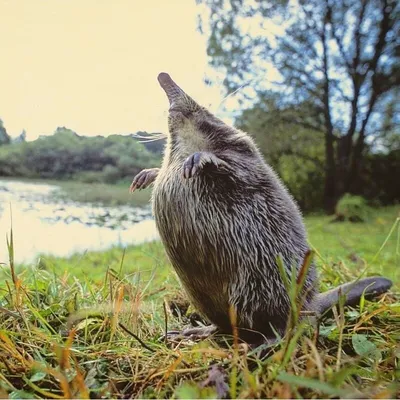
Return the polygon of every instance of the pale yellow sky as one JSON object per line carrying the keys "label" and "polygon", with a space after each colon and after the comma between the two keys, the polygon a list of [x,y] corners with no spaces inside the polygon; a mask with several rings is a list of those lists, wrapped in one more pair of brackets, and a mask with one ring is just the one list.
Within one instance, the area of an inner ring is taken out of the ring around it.
{"label": "pale yellow sky", "polygon": [[208,70],[206,55],[206,37],[202,37],[196,30],[196,14],[198,10],[193,0],[0,0],[0,113],[9,134],[16,136],[25,128],[30,141],[41,134],[51,134],[59,126],[66,126],[81,134],[88,135],[118,133],[124,134],[141,130],[152,132],[166,131],[166,119],[167,101],[156,79],[160,71],[168,72],[187,92],[204,105],[218,105],[221,100],[221,87],[209,88],[203,82],[204,74]]}

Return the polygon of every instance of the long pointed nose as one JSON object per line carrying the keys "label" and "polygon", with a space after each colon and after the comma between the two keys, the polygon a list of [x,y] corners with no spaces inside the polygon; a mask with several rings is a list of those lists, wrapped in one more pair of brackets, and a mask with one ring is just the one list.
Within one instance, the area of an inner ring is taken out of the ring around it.
{"label": "long pointed nose", "polygon": [[164,90],[165,91],[168,98],[171,106],[181,98],[185,98],[185,92],[171,79],[170,75],[164,72],[161,72],[158,76],[158,80],[161,86]]}
{"label": "long pointed nose", "polygon": [[189,111],[191,111],[199,107],[196,102],[181,89],[172,79],[169,74],[162,72],[158,75],[158,80],[161,86],[164,90],[168,98],[170,105],[170,110],[177,108],[183,109]]}

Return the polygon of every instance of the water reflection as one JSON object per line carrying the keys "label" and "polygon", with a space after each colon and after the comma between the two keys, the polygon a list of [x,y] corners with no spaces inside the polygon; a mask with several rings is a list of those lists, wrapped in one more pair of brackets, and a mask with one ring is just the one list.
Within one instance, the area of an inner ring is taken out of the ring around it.
{"label": "water reflection", "polygon": [[39,184],[0,180],[0,263],[8,260],[6,241],[6,236],[9,232],[11,223],[10,204],[12,211],[12,223],[14,236],[15,258],[17,262],[32,262],[39,253],[67,256],[75,252],[104,249],[113,245],[120,245],[135,244],[158,238],[154,222],[152,219],[150,207],[140,208],[128,206],[104,207],[55,199],[53,195],[59,188],[53,185]]}

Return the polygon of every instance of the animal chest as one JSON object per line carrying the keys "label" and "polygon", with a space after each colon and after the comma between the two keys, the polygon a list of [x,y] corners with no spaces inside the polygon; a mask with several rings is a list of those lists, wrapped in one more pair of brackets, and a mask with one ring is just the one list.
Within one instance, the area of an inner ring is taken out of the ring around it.
{"label": "animal chest", "polygon": [[226,219],[222,215],[224,211],[224,206],[215,206],[218,204],[213,197],[213,189],[207,176],[200,176],[190,179],[184,179],[181,171],[172,168],[160,173],[154,186],[153,193],[153,211],[157,227],[161,238],[172,261],[176,261],[177,267],[191,268],[212,269],[213,259],[212,250],[218,243],[221,237],[222,221]]}

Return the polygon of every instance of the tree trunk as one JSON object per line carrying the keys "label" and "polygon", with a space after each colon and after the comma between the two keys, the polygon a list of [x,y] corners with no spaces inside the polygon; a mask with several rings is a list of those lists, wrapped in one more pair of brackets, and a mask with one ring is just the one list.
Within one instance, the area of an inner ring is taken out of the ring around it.
{"label": "tree trunk", "polygon": [[334,149],[334,139],[335,139],[330,109],[330,83],[329,74],[328,47],[326,33],[327,25],[329,18],[326,16],[323,28],[321,34],[321,39],[323,47],[323,68],[324,72],[323,95],[325,130],[325,177],[324,200],[324,208],[326,213],[333,214],[334,212],[337,199],[336,194],[336,171]]}
{"label": "tree trunk", "polygon": [[370,99],[368,111],[362,122],[362,125],[356,142],[352,154],[351,167],[348,174],[347,181],[348,190],[353,193],[357,193],[360,189],[360,174],[362,159],[363,152],[365,143],[365,133],[368,122],[370,117],[372,113],[378,97],[377,92],[373,92]]}
{"label": "tree trunk", "polygon": [[335,213],[335,207],[337,199],[336,190],[336,171],[334,155],[334,149],[333,136],[326,134],[325,137],[325,153],[326,157],[325,174],[324,200],[324,208],[326,213],[331,214]]}

